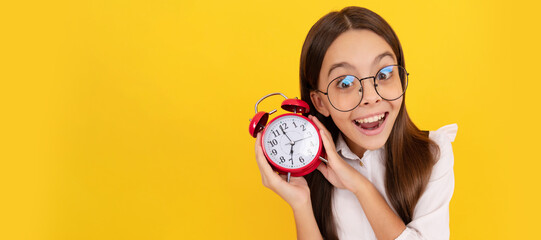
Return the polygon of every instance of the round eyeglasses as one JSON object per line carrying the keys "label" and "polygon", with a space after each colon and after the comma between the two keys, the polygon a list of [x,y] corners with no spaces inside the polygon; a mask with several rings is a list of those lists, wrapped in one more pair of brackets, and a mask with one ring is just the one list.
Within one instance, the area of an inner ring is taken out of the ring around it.
{"label": "round eyeglasses", "polygon": [[326,94],[332,106],[339,111],[346,112],[351,111],[357,107],[361,103],[363,96],[363,87],[361,83],[364,80],[369,79],[373,79],[373,84],[378,95],[383,99],[389,101],[393,101],[398,99],[405,93],[408,83],[408,77],[409,73],[402,66],[396,65],[389,65],[379,70],[375,75],[359,79],[355,76],[351,75],[345,75],[337,77],[330,82],[327,88],[327,93],[316,89],[318,92]]}

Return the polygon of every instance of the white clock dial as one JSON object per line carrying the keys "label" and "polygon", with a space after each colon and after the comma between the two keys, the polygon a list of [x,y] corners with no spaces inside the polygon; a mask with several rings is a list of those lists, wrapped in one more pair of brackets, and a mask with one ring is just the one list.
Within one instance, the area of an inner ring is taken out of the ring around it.
{"label": "white clock dial", "polygon": [[274,120],[268,125],[263,138],[263,147],[271,161],[284,168],[291,169],[301,168],[311,163],[316,158],[320,145],[317,130],[308,120],[298,115],[287,115]]}

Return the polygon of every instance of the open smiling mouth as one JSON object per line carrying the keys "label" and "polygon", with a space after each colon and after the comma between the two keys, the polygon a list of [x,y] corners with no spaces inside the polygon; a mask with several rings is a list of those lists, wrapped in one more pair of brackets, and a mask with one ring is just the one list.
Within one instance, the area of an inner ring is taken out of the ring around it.
{"label": "open smiling mouth", "polygon": [[363,129],[368,130],[373,130],[377,129],[384,123],[387,116],[388,116],[389,112],[386,112],[381,114],[367,118],[363,119],[358,119],[353,121],[356,125]]}

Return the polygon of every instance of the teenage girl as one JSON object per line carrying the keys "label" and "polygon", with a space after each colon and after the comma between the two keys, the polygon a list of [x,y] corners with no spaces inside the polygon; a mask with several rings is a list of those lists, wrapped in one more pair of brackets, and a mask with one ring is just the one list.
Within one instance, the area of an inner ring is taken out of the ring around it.
{"label": "teenage girl", "polygon": [[454,190],[453,155],[451,143],[456,136],[457,124],[447,125],[435,131],[427,132],[418,129],[407,114],[405,103],[405,95],[408,79],[402,48],[396,35],[387,22],[374,12],[361,7],[348,7],[338,12],[331,12],[316,22],[309,32],[302,48],[300,70],[301,98],[308,103],[314,116],[308,116],[319,127],[328,160],[327,164],[322,163],[317,170],[304,177],[293,177],[289,183],[285,180],[286,176],[276,174],[265,159],[260,145],[261,135],[257,135],[255,147],[256,157],[264,185],[278,194],[292,207],[299,239],[449,239],[449,204]]}

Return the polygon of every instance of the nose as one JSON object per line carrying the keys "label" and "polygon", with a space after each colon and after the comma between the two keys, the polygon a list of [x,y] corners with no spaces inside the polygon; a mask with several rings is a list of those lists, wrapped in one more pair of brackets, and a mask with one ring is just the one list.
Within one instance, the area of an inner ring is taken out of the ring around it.
{"label": "nose", "polygon": [[362,101],[361,104],[363,105],[367,105],[376,103],[381,101],[382,99],[376,91],[374,83],[375,82],[371,79],[366,79],[366,81],[362,81],[363,91]]}

